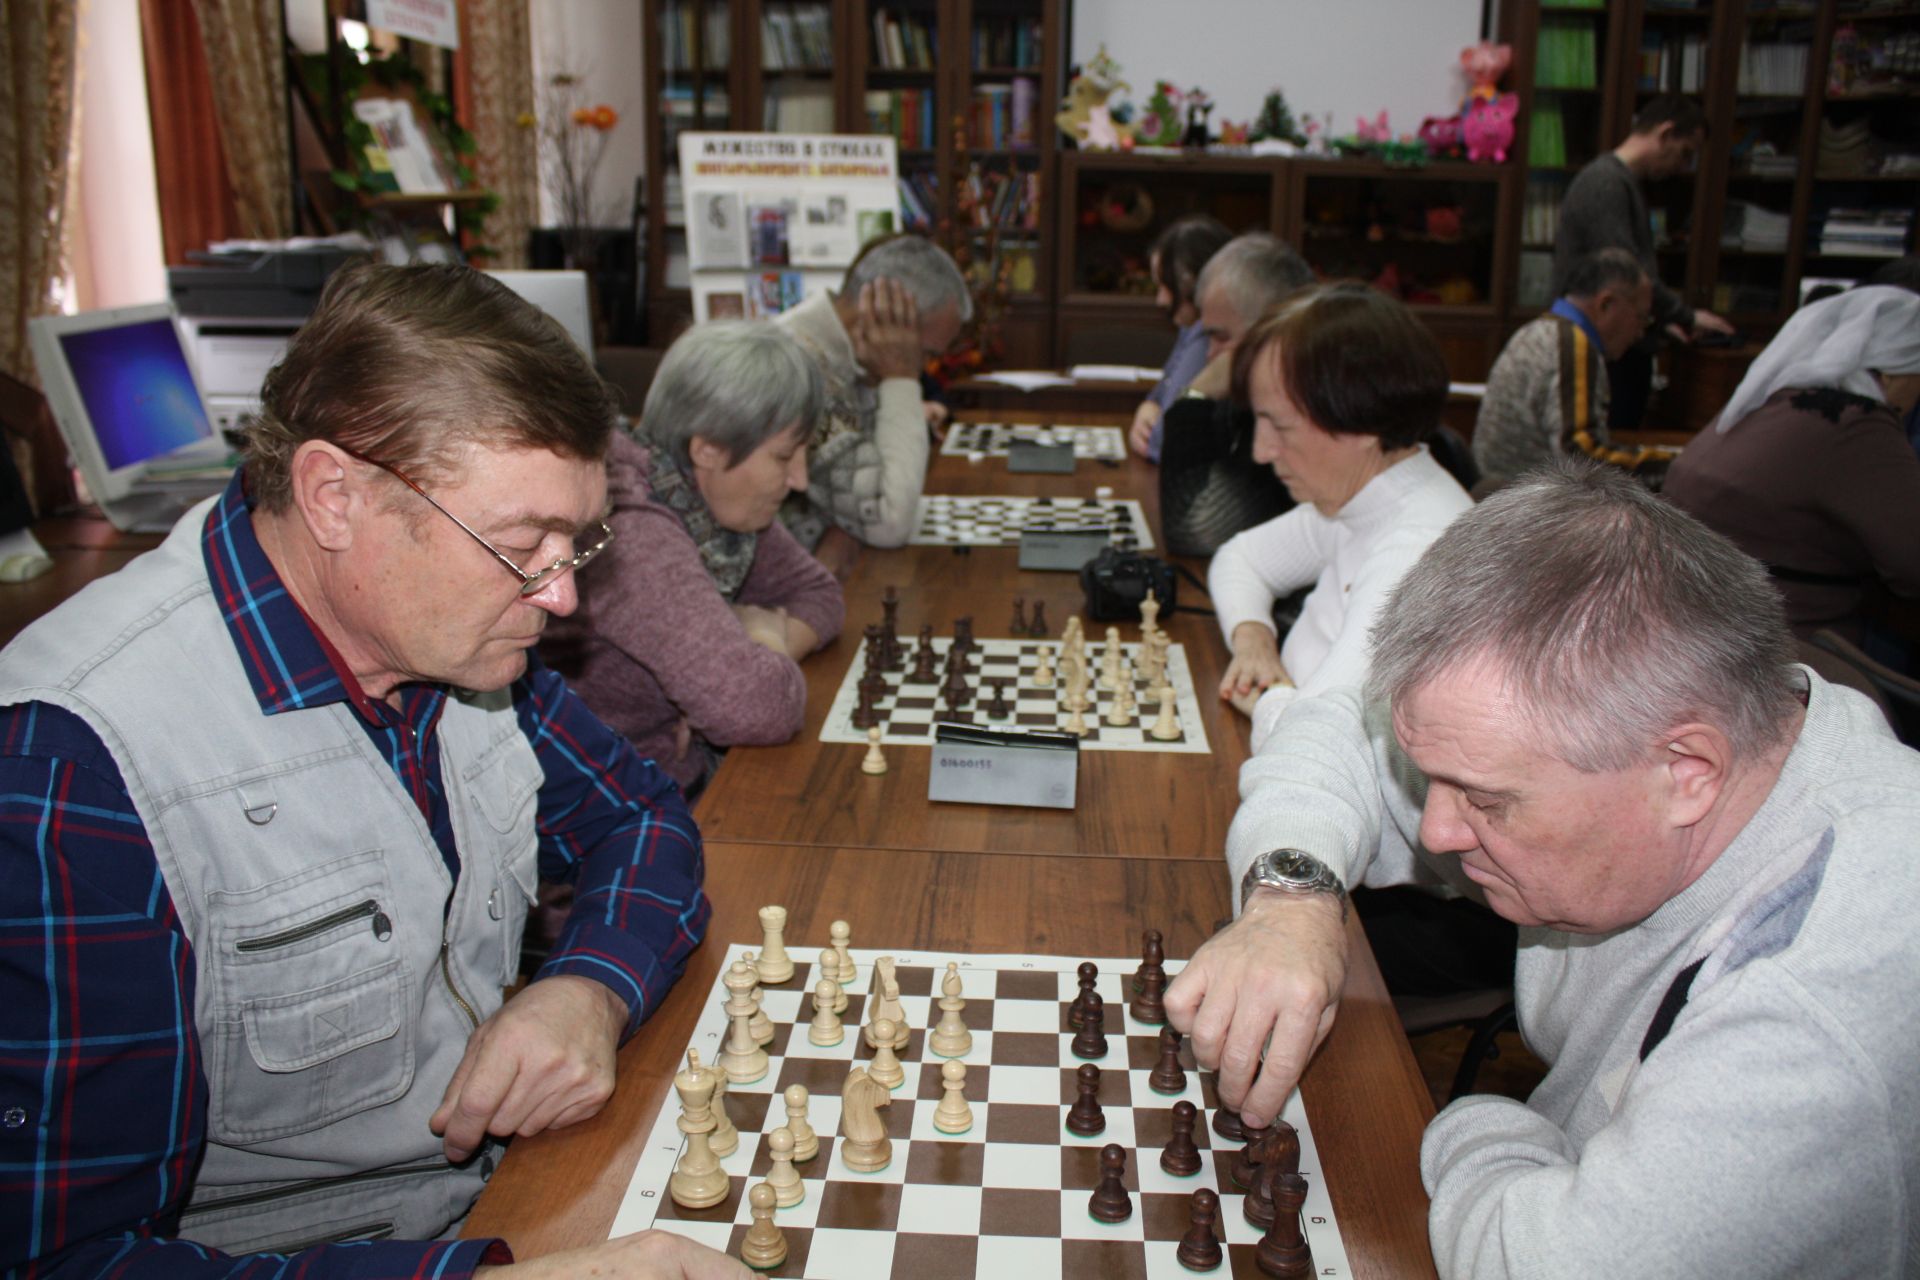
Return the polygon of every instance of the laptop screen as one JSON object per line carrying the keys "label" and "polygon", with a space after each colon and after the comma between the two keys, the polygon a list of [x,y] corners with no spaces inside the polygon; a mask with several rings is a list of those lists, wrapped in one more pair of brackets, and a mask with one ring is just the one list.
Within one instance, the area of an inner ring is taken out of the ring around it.
{"label": "laptop screen", "polygon": [[115,470],[160,457],[213,434],[172,320],[159,318],[104,328],[63,333],[58,341],[108,469]]}

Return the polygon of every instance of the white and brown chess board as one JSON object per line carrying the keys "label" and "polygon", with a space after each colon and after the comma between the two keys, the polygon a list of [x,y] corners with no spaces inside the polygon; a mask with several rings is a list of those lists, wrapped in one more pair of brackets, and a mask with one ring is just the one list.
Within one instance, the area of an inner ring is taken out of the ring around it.
{"label": "white and brown chess board", "polygon": [[[1040,666],[1039,647],[1050,644],[1057,667],[1061,645],[1058,639],[975,639],[967,679],[972,697],[961,710],[967,723],[992,729],[1065,732],[1069,717],[1066,683],[1057,670],[1052,687],[1038,686],[1033,679]],[[1185,649],[1178,642],[1168,647],[1166,677],[1174,690],[1174,704],[1180,735],[1164,742],[1148,733],[1160,714],[1157,700],[1149,693],[1149,681],[1139,674],[1141,645],[1122,642],[1123,653],[1133,663],[1135,705],[1124,725],[1115,726],[1106,719],[1115,695],[1090,679],[1085,693],[1091,706],[1082,714],[1088,731],[1080,740],[1082,750],[1120,750],[1206,753],[1210,750]],[[882,744],[932,746],[936,722],[954,720],[942,695],[946,657],[953,640],[937,637],[932,641],[939,660],[933,682],[918,682],[912,679],[917,642],[900,637],[905,656],[898,671],[883,673],[887,690],[873,702],[883,730]],[[867,731],[853,724],[866,660],[864,650],[850,665],[820,730],[820,741],[867,744]],[[1008,716],[991,715],[992,681],[1004,679]],[[1097,678],[1106,643],[1096,639],[1086,645],[1093,676]]]}
{"label": "white and brown chess board", "polygon": [[1044,446],[1072,445],[1075,458],[1117,462],[1125,460],[1126,446],[1121,428],[1112,426],[1011,424],[969,422],[954,424],[948,431],[940,451],[944,456],[1005,457],[1013,444]]}
{"label": "white and brown chess board", "polygon": [[1139,501],[1129,500],[1000,496],[961,496],[928,494],[921,497],[915,530],[909,540],[910,545],[959,546],[1018,546],[1022,532],[1106,532],[1117,548],[1151,552],[1155,544]]}
{"label": "white and brown chess board", "polygon": [[[883,1111],[893,1146],[887,1168],[867,1175],[846,1170],[837,1153],[841,1085],[850,1069],[873,1059],[859,1032],[876,951],[856,950],[841,1045],[818,1048],[808,1038],[816,966],[798,961],[791,980],[763,989],[762,1007],[774,1025],[767,1074],[752,1084],[729,1084],[723,1104],[740,1133],[739,1149],[720,1161],[731,1182],[725,1200],[706,1210],[687,1210],[671,1202],[666,1187],[685,1140],[675,1125],[680,1106],[668,1092],[613,1225],[614,1236],[652,1227],[682,1234],[737,1257],[751,1218],[745,1193],[772,1166],[766,1135],[787,1121],[780,1095],[792,1084],[806,1085],[819,1154],[799,1167],[805,1199],[774,1214],[789,1247],[786,1261],[767,1274],[858,1280],[1038,1280],[1055,1277],[1149,1280],[1193,1275],[1176,1261],[1177,1244],[1190,1225],[1190,1195],[1203,1186],[1218,1193],[1225,1261],[1211,1276],[1260,1278],[1253,1252],[1262,1232],[1243,1218],[1244,1191],[1228,1173],[1237,1145],[1217,1136],[1210,1126],[1217,1100],[1210,1075],[1195,1070],[1189,1048],[1181,1048],[1187,1083],[1180,1093],[1162,1094],[1148,1084],[1158,1060],[1158,1026],[1135,1022],[1125,1003],[1136,960],[1098,960],[1098,990],[1105,1001],[1107,1053],[1097,1060],[1106,1129],[1087,1138],[1066,1131],[1065,1118],[1077,1093],[1067,1009],[1077,992],[1076,959],[892,951],[911,1036],[899,1057],[908,1075]],[[932,1127],[944,1061],[925,1047],[940,1014],[935,987],[949,961],[958,962],[972,1047],[963,1057],[972,1129],[949,1137]],[[1300,1214],[1315,1277],[1352,1276],[1305,1111],[1296,1092],[1281,1117],[1297,1129],[1308,1196]],[[1097,1222],[1087,1212],[1101,1149],[1110,1142],[1124,1146],[1134,1213],[1118,1225]],[[1183,1098],[1199,1108],[1200,1173],[1180,1178],[1162,1171],[1158,1159],[1171,1131],[1171,1105]],[[727,1030],[724,987],[717,981],[690,1044],[709,1066],[717,1059]]]}

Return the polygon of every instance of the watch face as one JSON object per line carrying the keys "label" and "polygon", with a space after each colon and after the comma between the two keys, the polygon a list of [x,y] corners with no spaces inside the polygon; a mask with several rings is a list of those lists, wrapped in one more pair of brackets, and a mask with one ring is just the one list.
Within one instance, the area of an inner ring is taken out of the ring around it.
{"label": "watch face", "polygon": [[1272,867],[1282,878],[1294,882],[1305,883],[1315,878],[1319,867],[1308,857],[1293,849],[1277,853],[1273,858]]}

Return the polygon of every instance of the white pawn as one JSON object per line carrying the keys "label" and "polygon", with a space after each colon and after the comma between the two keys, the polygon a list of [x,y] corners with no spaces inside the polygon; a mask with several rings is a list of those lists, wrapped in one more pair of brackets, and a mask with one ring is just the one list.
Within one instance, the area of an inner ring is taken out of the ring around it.
{"label": "white pawn", "polygon": [[942,1015],[928,1045],[936,1055],[947,1058],[959,1058],[969,1052],[972,1046],[972,1038],[960,1015],[967,1002],[961,997],[962,984],[956,962],[949,962],[942,984],[943,995],[939,1003]]}
{"label": "white pawn", "polygon": [[784,907],[771,905],[759,908],[758,917],[764,933],[763,948],[756,966],[759,978],[762,982],[776,985],[790,980],[794,973],[794,966],[784,946],[784,932],[789,914]]}
{"label": "white pawn", "polygon": [[1123,685],[1109,702],[1106,721],[1110,726],[1121,727],[1131,723],[1133,710],[1127,690]]}
{"label": "white pawn", "polygon": [[1182,735],[1176,715],[1173,691],[1170,686],[1161,686],[1158,692],[1158,716],[1148,732],[1155,740],[1168,741],[1177,739]]}
{"label": "white pawn", "polygon": [[789,1208],[801,1203],[805,1197],[804,1183],[793,1164],[796,1142],[791,1132],[786,1126],[779,1126],[768,1135],[768,1145],[772,1165],[766,1175],[766,1183],[774,1188],[777,1208]]}
{"label": "white pawn", "polygon": [[1034,686],[1042,688],[1052,688],[1056,681],[1056,672],[1053,665],[1053,648],[1049,645],[1042,645],[1039,649],[1039,664],[1032,678]]}
{"label": "white pawn", "polygon": [[875,725],[868,727],[867,734],[868,748],[861,766],[862,772],[868,775],[882,775],[888,771],[888,763],[881,747],[883,732],[880,726]]}
{"label": "white pawn", "polygon": [[831,944],[838,958],[838,971],[832,975],[843,986],[854,981],[856,977],[856,969],[849,952],[850,942],[850,927],[845,920],[834,920],[830,926],[830,938]]}
{"label": "white pawn", "polygon": [[819,1149],[817,1132],[812,1128],[808,1115],[809,1095],[805,1085],[793,1084],[786,1089],[783,1096],[785,1108],[788,1118],[786,1127],[793,1136],[794,1144],[793,1159],[797,1162],[805,1162],[816,1157]]}
{"label": "white pawn", "polygon": [[897,1090],[905,1082],[905,1072],[895,1053],[893,1043],[897,1028],[891,1019],[880,1018],[873,1024],[876,1046],[874,1058],[868,1067],[868,1077],[890,1090]]}
{"label": "white pawn", "polygon": [[840,1044],[844,1038],[844,1030],[842,1022],[835,1012],[835,995],[843,995],[832,978],[822,978],[816,986],[814,996],[815,1014],[808,1032],[809,1042],[815,1046],[828,1047]]}
{"label": "white pawn", "polygon": [[848,1005],[848,998],[843,987],[833,976],[839,972],[836,953],[830,948],[821,950],[818,971],[822,980],[834,982],[837,995],[833,1008],[835,1013],[844,1013]]}
{"label": "white pawn", "polygon": [[748,1194],[752,1222],[741,1244],[741,1260],[751,1267],[763,1271],[777,1267],[787,1259],[789,1246],[781,1229],[773,1220],[777,1198],[775,1190],[765,1182],[754,1184]]}
{"label": "white pawn", "polygon": [[943,1094],[934,1114],[933,1125],[937,1131],[947,1134],[959,1134],[967,1132],[972,1126],[972,1112],[963,1092],[966,1074],[966,1064],[957,1060],[949,1060],[941,1066]]}
{"label": "white pawn", "polygon": [[697,1050],[689,1048],[687,1056],[690,1073],[713,1079],[714,1087],[710,1105],[715,1125],[708,1142],[714,1154],[723,1157],[733,1154],[738,1148],[739,1138],[737,1127],[732,1122],[724,1105],[728,1082],[725,1074],[704,1066]]}

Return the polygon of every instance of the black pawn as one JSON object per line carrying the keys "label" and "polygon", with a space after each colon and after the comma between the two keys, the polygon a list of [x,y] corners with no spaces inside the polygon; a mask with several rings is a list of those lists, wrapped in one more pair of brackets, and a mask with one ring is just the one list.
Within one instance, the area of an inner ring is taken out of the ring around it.
{"label": "black pawn", "polygon": [[1215,1191],[1203,1187],[1194,1192],[1191,1199],[1189,1228],[1179,1244],[1176,1257],[1182,1266],[1192,1271],[1210,1271],[1220,1266],[1223,1260],[1223,1254],[1216,1230],[1219,1213],[1219,1202]]}
{"label": "black pawn", "polygon": [[1025,613],[1025,601],[1023,596],[1014,596],[1013,601],[1013,611],[1010,626],[1010,634],[1018,636],[1027,634],[1028,625]]}
{"label": "black pawn", "polygon": [[1275,1213],[1274,1194],[1275,1179],[1281,1175],[1281,1171],[1276,1164],[1262,1162],[1255,1170],[1254,1180],[1249,1186],[1243,1201],[1243,1212],[1246,1222],[1257,1228],[1266,1228],[1273,1222]]}
{"label": "black pawn", "polygon": [[1183,1092],[1186,1086],[1186,1074],[1179,1058],[1181,1037],[1179,1032],[1169,1027],[1162,1027],[1159,1040],[1159,1060],[1149,1077],[1148,1083],[1154,1091],[1165,1094],[1177,1094]]}
{"label": "black pawn", "polygon": [[1040,638],[1046,637],[1050,634],[1048,624],[1046,620],[1043,601],[1035,600],[1033,605],[1028,624],[1027,634],[1033,637]]}
{"label": "black pawn", "polygon": [[1096,992],[1089,990],[1080,1028],[1069,1045],[1073,1054],[1084,1059],[1100,1058],[1106,1056],[1108,1045],[1104,1030],[1104,1006],[1102,997]]}
{"label": "black pawn", "polygon": [[1100,1153],[1101,1172],[1099,1181],[1090,1198],[1089,1213],[1095,1220],[1111,1224],[1125,1221],[1132,1216],[1133,1206],[1124,1182],[1126,1155],[1124,1148],[1117,1144],[1107,1144]]}
{"label": "black pawn", "polygon": [[910,677],[915,684],[932,684],[938,682],[939,674],[936,664],[937,658],[930,644],[923,643],[915,654],[915,664]]}
{"label": "black pawn", "polygon": [[1142,962],[1133,975],[1131,989],[1136,994],[1142,990],[1147,973],[1153,969],[1160,969],[1164,984],[1164,961],[1163,940],[1161,932],[1155,929],[1147,929],[1142,934]]}
{"label": "black pawn", "polygon": [[1216,1108],[1212,1122],[1213,1131],[1219,1136],[1231,1142],[1238,1143],[1245,1141],[1246,1135],[1239,1114],[1221,1106]]}
{"label": "black pawn", "polygon": [[850,720],[854,727],[863,730],[871,727],[878,722],[874,696],[871,686],[863,679],[857,687],[857,705]]}
{"label": "black pawn", "polygon": [[1089,995],[1093,993],[1098,974],[1097,966],[1091,962],[1083,962],[1076,969],[1080,990],[1068,1009],[1067,1020],[1069,1028],[1077,1030],[1082,1024],[1084,1012]]}
{"label": "black pawn", "polygon": [[1313,1275],[1312,1255],[1301,1229],[1300,1212],[1307,1195],[1307,1184],[1304,1178],[1296,1174],[1279,1174],[1274,1180],[1272,1195],[1274,1217],[1256,1248],[1255,1261],[1264,1274],[1284,1280],[1292,1280]]}
{"label": "black pawn", "polygon": [[1230,1175],[1235,1184],[1242,1188],[1249,1189],[1253,1188],[1257,1179],[1259,1167],[1265,1156],[1263,1141],[1269,1132],[1269,1126],[1256,1126],[1243,1118],[1241,1122],[1246,1144],[1244,1148],[1235,1156]]}
{"label": "black pawn", "polygon": [[1006,719],[1012,714],[1012,707],[1006,700],[1006,678],[996,678],[991,681],[993,696],[985,709],[988,716],[993,719]]}
{"label": "black pawn", "polygon": [[1164,970],[1153,968],[1145,971],[1142,984],[1130,1006],[1130,1011],[1135,1021],[1149,1025],[1161,1025],[1167,1020],[1163,1001],[1166,979]]}
{"label": "black pawn", "polygon": [[1203,1162],[1193,1135],[1193,1130],[1197,1112],[1195,1107],[1190,1101],[1182,1100],[1174,1104],[1171,1111],[1172,1129],[1171,1136],[1160,1157],[1161,1168],[1170,1175],[1182,1177],[1192,1176],[1200,1171]]}
{"label": "black pawn", "polygon": [[1083,1137],[1096,1135],[1104,1131],[1106,1124],[1103,1111],[1097,1097],[1100,1086],[1100,1069],[1092,1063],[1084,1063],[1078,1069],[1076,1077],[1077,1098],[1067,1116],[1065,1123],[1068,1131]]}

